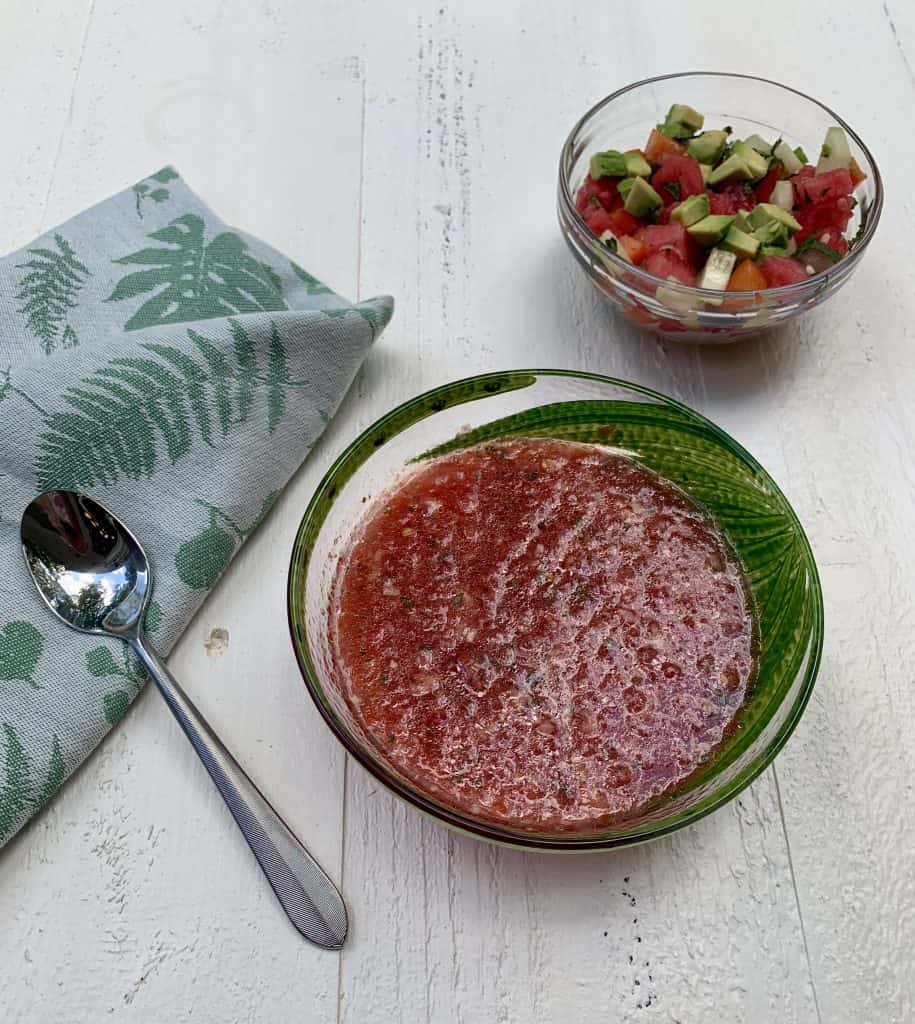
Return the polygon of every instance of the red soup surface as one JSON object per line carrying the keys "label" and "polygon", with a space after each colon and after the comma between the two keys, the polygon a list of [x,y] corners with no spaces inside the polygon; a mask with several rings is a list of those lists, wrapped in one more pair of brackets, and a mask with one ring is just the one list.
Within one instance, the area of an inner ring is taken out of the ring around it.
{"label": "red soup surface", "polygon": [[339,565],[331,611],[333,657],[348,705],[384,758],[423,792],[461,812],[530,831],[593,831],[632,812],[689,776],[724,737],[745,697],[753,669],[753,620],[737,560],[707,517],[677,487],[630,459],[603,447],[546,439],[519,439],[476,446],[426,462],[372,507]]}

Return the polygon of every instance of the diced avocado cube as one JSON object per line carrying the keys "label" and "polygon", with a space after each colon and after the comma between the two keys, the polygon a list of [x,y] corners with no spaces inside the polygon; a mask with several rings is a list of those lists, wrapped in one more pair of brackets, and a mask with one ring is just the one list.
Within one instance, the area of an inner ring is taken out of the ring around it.
{"label": "diced avocado cube", "polygon": [[729,215],[709,215],[691,225],[687,229],[688,234],[701,245],[707,247],[715,245],[724,237],[734,221],[734,217]]}
{"label": "diced avocado cube", "polygon": [[622,153],[613,149],[592,154],[590,161],[590,175],[593,180],[603,177],[615,177],[622,178],[628,175],[626,156]]}
{"label": "diced avocado cube", "polygon": [[671,211],[670,218],[681,223],[684,227],[688,227],[708,216],[710,212],[710,205],[708,193],[701,193],[689,197],[679,204]]}
{"label": "diced avocado cube", "polygon": [[722,291],[726,288],[736,263],[737,256],[732,252],[716,248],[709,253],[706,263],[697,281],[697,287]]}
{"label": "diced avocado cube", "polygon": [[827,129],[825,138],[816,168],[818,174],[841,168],[846,169],[850,167],[852,156],[847,138],[842,128],[835,126]]}
{"label": "diced avocado cube", "polygon": [[700,163],[700,171],[702,175],[703,184],[707,185],[714,168],[711,164],[706,164]]}
{"label": "diced avocado cube", "polygon": [[728,134],[721,130],[711,130],[702,133],[691,140],[687,147],[687,153],[702,164],[714,164],[720,159],[727,144]]}
{"label": "diced avocado cube", "polygon": [[758,153],[766,157],[772,156],[773,151],[772,144],[763,139],[757,134],[750,134],[744,141]]}
{"label": "diced avocado cube", "polygon": [[754,258],[761,243],[753,235],[746,233],[732,224],[719,245],[721,249],[735,253],[740,258]]}
{"label": "diced avocado cube", "polygon": [[751,180],[753,175],[745,160],[735,153],[727,158],[713,170],[708,179],[708,184],[713,185],[732,180]]}
{"label": "diced avocado cube", "polygon": [[733,154],[744,160],[751,173],[751,180],[763,178],[768,171],[769,164],[767,159],[759,153],[745,141],[743,140],[734,143],[732,149]]}
{"label": "diced avocado cube", "polygon": [[677,140],[686,140],[691,138],[694,133],[692,129],[679,122],[667,120],[655,126],[659,132]]}
{"label": "diced avocado cube", "polygon": [[637,179],[633,177],[627,177],[618,182],[617,188],[619,195],[625,200]]}
{"label": "diced avocado cube", "polygon": [[788,245],[760,244],[758,251],[759,257],[774,256],[784,257],[790,255],[790,251]]}
{"label": "diced avocado cube", "polygon": [[799,171],[803,165],[796,152],[789,147],[786,142],[781,141],[774,147],[773,154],[779,161],[789,176],[793,175]]}
{"label": "diced avocado cube", "polygon": [[782,223],[791,234],[801,229],[801,225],[790,212],[773,203],[760,203],[753,210],[749,218],[750,224],[755,228],[760,228],[772,220]]}
{"label": "diced avocado cube", "polygon": [[750,222],[750,215],[749,211],[741,209],[736,214],[733,226],[747,234],[751,234],[755,227]]}
{"label": "diced avocado cube", "polygon": [[669,110],[666,119],[667,122],[677,122],[689,128],[694,132],[701,130],[704,123],[704,116],[693,108],[685,104],[673,104]]}
{"label": "diced avocado cube", "polygon": [[628,152],[624,154],[626,163],[626,175],[632,177],[650,177],[652,173],[652,167],[645,158],[638,152]]}
{"label": "diced avocado cube", "polygon": [[639,177],[631,179],[633,183],[629,189],[624,202],[624,209],[634,216],[645,217],[664,204],[661,197],[649,183],[643,178]]}
{"label": "diced avocado cube", "polygon": [[757,239],[761,246],[774,246],[784,248],[787,244],[789,238],[789,234],[787,226],[779,221],[773,219],[758,227],[753,232],[753,237]]}

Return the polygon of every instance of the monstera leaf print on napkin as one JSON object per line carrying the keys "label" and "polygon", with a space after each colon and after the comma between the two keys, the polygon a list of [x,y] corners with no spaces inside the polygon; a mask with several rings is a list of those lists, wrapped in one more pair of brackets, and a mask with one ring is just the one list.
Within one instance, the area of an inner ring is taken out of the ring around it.
{"label": "monstera leaf print on napkin", "polygon": [[267,264],[259,262],[252,256],[245,242],[234,232],[223,232],[206,242],[204,220],[193,214],[186,214],[148,236],[165,246],[145,248],[114,260],[117,264],[143,266],[150,269],[135,271],[120,279],[109,298],[111,302],[149,296],[125,323],[125,331],[243,313],[286,309],[277,273]]}

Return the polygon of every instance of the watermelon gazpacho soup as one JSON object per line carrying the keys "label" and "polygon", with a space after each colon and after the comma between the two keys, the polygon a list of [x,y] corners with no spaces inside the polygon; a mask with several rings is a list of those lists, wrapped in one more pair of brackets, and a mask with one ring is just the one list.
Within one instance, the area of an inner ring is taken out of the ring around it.
{"label": "watermelon gazpacho soup", "polygon": [[690,777],[733,730],[753,676],[755,628],[748,595],[736,557],[705,513],[674,485],[609,447],[548,439],[518,438],[479,445],[427,461],[372,505],[337,567],[329,616],[332,657],[344,698],[368,739],[387,763],[427,796],[472,817],[538,832],[593,832],[630,816]]}
{"label": "watermelon gazpacho soup", "polygon": [[576,207],[591,231],[620,258],[664,280],[716,290],[758,290],[798,283],[832,266],[846,255],[854,242],[845,236],[857,201],[853,192],[865,179],[841,127],[828,128],[816,167],[808,163],[802,148],[791,149],[782,139],[770,142],[754,134],[745,139],[734,139],[731,127],[704,130],[704,116],[686,104],[674,104],[661,124],[652,130],[643,150],[596,152],[590,157],[590,173],[576,195]]}

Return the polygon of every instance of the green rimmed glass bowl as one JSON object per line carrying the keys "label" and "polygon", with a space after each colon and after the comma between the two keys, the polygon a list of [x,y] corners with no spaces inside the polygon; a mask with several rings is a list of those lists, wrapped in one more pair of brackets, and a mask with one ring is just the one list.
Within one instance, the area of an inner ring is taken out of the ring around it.
{"label": "green rimmed glass bowl", "polygon": [[[306,685],[324,719],[350,754],[395,794],[445,824],[478,837],[527,849],[574,851],[607,849],[657,838],[708,814],[736,795],[765,769],[792,733],[811,694],[820,661],[823,633],[822,597],[816,566],[805,534],[788,502],[760,464],[722,430],[684,405],[637,385],[595,375],[554,370],[531,370],[481,375],[440,387],[400,405],[364,432],[334,463],[310,501],[294,542],[288,586],[288,611],[293,645]],[[474,817],[437,801],[401,775],[363,731],[347,705],[334,674],[328,635],[329,602],[337,561],[370,501],[393,485],[413,462],[485,440],[513,436],[548,437],[598,443],[622,449],[677,485],[709,511],[740,557],[757,610],[758,656],[756,679],[732,733],[688,780],[621,823],[600,833],[552,834],[517,829]]]}

